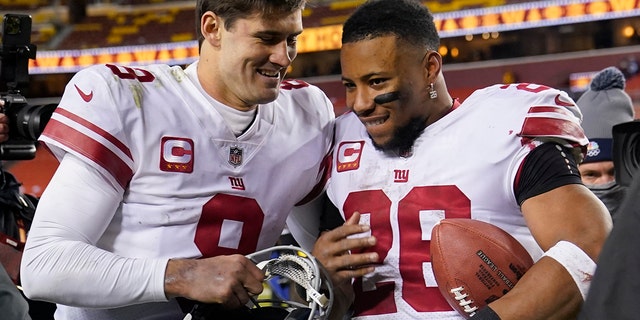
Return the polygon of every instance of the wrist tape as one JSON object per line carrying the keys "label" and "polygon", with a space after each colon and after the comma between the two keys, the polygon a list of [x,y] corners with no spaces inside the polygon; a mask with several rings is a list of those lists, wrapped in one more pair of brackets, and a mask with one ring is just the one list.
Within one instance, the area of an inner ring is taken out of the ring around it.
{"label": "wrist tape", "polygon": [[552,258],[558,262],[569,272],[577,286],[584,300],[586,298],[596,267],[595,262],[580,248],[571,242],[565,241],[560,241],[542,255],[547,256]]}

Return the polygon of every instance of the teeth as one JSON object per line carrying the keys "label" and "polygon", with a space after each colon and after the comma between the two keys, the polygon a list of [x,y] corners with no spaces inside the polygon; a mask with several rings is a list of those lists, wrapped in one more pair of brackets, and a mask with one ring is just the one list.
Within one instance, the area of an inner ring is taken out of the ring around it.
{"label": "teeth", "polygon": [[383,121],[385,120],[376,120],[378,121],[364,122],[365,126],[372,126],[379,125],[385,122]]}
{"label": "teeth", "polygon": [[278,77],[280,72],[276,71],[270,73],[266,71],[260,71],[260,74],[270,77]]}

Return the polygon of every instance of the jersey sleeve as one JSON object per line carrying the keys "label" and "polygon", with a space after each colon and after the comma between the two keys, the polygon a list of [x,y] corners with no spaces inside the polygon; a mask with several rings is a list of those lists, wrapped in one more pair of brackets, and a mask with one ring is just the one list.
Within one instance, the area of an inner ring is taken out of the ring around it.
{"label": "jersey sleeve", "polygon": [[573,100],[563,91],[544,86],[528,84],[518,84],[521,94],[525,95],[528,91],[531,99],[528,108],[521,130],[518,135],[524,138],[542,142],[556,142],[572,150],[573,155],[579,164],[586,154],[586,148],[588,140],[581,126],[582,118],[581,112]]}
{"label": "jersey sleeve", "polygon": [[122,196],[121,192],[104,181],[105,177],[87,163],[72,154],[66,154],[62,160],[49,185],[44,192],[38,204],[36,214],[27,239],[21,264],[21,281],[25,293],[30,299],[50,301],[73,306],[102,308],[117,307],[133,303],[160,302],[167,301],[164,291],[164,275],[168,259],[164,258],[135,258],[119,256],[96,247],[95,244],[112,218]]}
{"label": "jersey sleeve", "polygon": [[[59,105],[39,138],[59,161],[67,153],[72,153],[98,170],[115,185],[124,188],[132,176],[133,172],[133,158],[126,140],[125,131],[120,111],[132,104],[135,91],[135,81],[115,76],[112,70],[115,66],[100,65],[91,67],[78,72],[67,85]],[[131,81],[130,87],[126,89],[125,81]]]}
{"label": "jersey sleeve", "polygon": [[303,205],[317,198],[324,190],[330,174],[331,168],[331,152],[333,140],[335,121],[335,114],[332,102],[320,88],[299,80],[288,80],[283,86],[303,88],[303,90],[298,90],[300,94],[296,95],[293,99],[294,103],[298,104],[304,113],[312,119],[311,123],[316,123],[322,132],[324,139],[324,151],[325,157],[322,162],[315,183],[317,183],[307,196],[295,205]]}
{"label": "jersey sleeve", "polygon": [[580,184],[582,183],[577,164],[574,158],[570,156],[567,148],[562,147],[555,143],[545,143],[528,153],[519,171],[514,187],[516,198],[520,206],[526,200],[530,198],[567,184]]}
{"label": "jersey sleeve", "polygon": [[285,85],[289,86],[296,85],[303,90],[293,100],[312,121],[318,125],[324,138],[323,144],[325,157],[322,161],[317,174],[314,188],[300,201],[296,205],[290,213],[287,219],[287,225],[294,238],[304,249],[311,250],[319,234],[322,213],[324,204],[326,199],[323,195],[331,170],[331,153],[333,141],[335,118],[334,108],[332,103],[320,88],[298,80],[288,80]]}

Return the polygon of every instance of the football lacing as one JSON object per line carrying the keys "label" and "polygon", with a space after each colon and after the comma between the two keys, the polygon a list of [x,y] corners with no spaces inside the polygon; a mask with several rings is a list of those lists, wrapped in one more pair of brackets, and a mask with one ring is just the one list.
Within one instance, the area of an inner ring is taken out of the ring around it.
{"label": "football lacing", "polygon": [[463,307],[463,310],[471,316],[473,316],[478,308],[477,307],[472,305],[474,301],[472,300],[467,300],[468,294],[463,292],[464,288],[464,286],[460,286],[460,287],[453,288],[449,291],[455,295],[454,297],[458,302],[459,306]]}

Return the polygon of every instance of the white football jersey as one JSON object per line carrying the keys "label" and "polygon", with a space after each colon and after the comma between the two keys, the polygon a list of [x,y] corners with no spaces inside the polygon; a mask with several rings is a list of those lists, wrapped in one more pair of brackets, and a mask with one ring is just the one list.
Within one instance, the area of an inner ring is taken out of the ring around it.
{"label": "white football jersey", "polygon": [[587,141],[580,127],[581,113],[566,93],[548,87],[526,84],[513,85],[495,85],[475,92],[449,114],[427,127],[415,142],[412,156],[405,157],[391,156],[375,149],[364,127],[354,113],[348,113],[339,117],[336,123],[336,137],[331,176],[327,194],[346,220],[356,211],[361,213],[360,223],[371,225],[371,234],[377,237],[377,245],[370,250],[378,253],[382,262],[373,273],[355,281],[356,302],[355,319],[463,319],[446,302],[439,291],[431,269],[429,245],[432,227],[442,218],[472,218],[495,224],[516,237],[528,250],[536,261],[542,254],[525,223],[514,194],[514,185],[520,165],[530,151],[547,138],[562,142],[581,151]]}
{"label": "white football jersey", "polygon": [[98,170],[123,192],[122,203],[95,245],[122,257],[156,258],[193,258],[232,254],[248,254],[274,245],[283,230],[287,216],[293,206],[305,201],[316,185],[324,183],[325,158],[331,149],[334,116],[332,104],[321,90],[302,81],[288,80],[283,83],[277,101],[258,106],[255,120],[243,134],[236,137],[212,104],[219,103],[203,93],[197,82],[194,64],[185,69],[160,65],[133,68],[113,65],[94,66],[77,73],[69,83],[58,107],[40,138],[59,160],[69,152]]}

